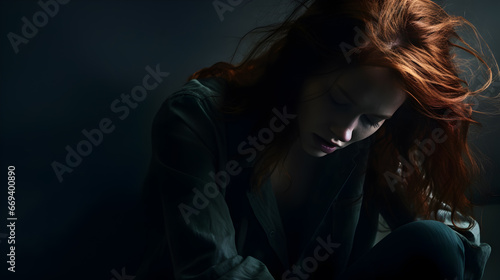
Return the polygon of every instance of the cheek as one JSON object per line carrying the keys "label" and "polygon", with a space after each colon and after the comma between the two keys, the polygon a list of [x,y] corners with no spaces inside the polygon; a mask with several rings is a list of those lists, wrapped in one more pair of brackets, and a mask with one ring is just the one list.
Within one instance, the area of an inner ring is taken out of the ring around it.
{"label": "cheek", "polygon": [[299,121],[303,128],[310,128],[329,124],[327,123],[331,122],[335,114],[332,114],[332,109],[325,101],[318,98],[318,99],[302,103],[298,108]]}

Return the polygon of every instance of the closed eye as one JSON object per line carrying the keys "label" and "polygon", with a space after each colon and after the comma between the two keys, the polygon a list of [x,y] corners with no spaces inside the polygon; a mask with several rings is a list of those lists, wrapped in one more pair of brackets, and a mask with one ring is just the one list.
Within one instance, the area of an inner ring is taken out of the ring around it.
{"label": "closed eye", "polygon": [[[380,127],[380,122],[382,122],[382,120],[375,121],[371,120],[368,116],[364,115],[364,122],[370,126],[371,127],[376,128]],[[352,104],[350,103],[343,103],[336,101],[336,100],[333,95],[333,94],[330,95],[332,103],[337,106],[342,107],[350,106]],[[349,97],[347,93],[344,89],[339,86],[338,87],[339,90],[344,96]]]}
{"label": "closed eye", "polygon": [[372,127],[376,128],[380,127],[380,122],[382,121],[375,122],[371,120],[365,115],[365,119],[368,124]]}
{"label": "closed eye", "polygon": [[[381,120],[377,122],[371,120],[368,116],[364,115],[364,122],[370,126],[376,128],[378,128],[380,125]],[[341,103],[337,102],[332,96],[331,100],[332,102],[335,106],[345,108],[345,107],[351,105],[348,103]]]}

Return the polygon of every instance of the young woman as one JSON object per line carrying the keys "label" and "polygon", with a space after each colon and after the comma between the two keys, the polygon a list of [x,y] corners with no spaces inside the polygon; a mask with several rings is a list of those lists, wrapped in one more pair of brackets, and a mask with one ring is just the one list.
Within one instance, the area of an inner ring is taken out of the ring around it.
{"label": "young woman", "polygon": [[[153,151],[149,172],[144,185],[144,196],[154,228],[151,232],[151,249],[135,279],[480,279],[490,252],[490,246],[480,242],[478,224],[471,218],[471,204],[466,195],[480,168],[467,143],[469,126],[478,122],[472,118],[475,96],[486,89],[492,81],[492,67],[456,33],[459,27],[472,25],[462,18],[449,15],[439,6],[429,0],[318,0],[302,2],[283,23],[269,28],[261,40],[240,64],[219,63],[194,73],[182,89],[166,99],[154,120],[152,138]],[[487,81],[477,92],[470,89],[456,60],[456,50],[462,50],[485,66]],[[383,216],[393,231],[374,246],[379,214]]]}

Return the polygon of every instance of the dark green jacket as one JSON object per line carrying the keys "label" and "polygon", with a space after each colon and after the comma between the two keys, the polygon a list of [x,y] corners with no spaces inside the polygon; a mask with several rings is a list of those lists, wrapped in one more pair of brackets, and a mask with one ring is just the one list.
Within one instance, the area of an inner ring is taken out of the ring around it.
{"label": "dark green jacket", "polygon": [[[248,132],[252,123],[251,119],[234,122],[224,122],[215,108],[215,101],[225,89],[224,80],[216,78],[190,80],[181,90],[168,97],[155,117],[152,132],[152,156],[148,174],[144,186],[144,200],[152,226],[150,238],[150,248],[135,279],[305,279],[332,279],[344,270],[348,264],[373,246],[377,229],[379,213],[385,214],[383,209],[370,208],[369,203],[363,203],[363,191],[365,184],[365,171],[371,137],[330,154],[327,168],[336,172],[327,172],[313,184],[316,190],[314,197],[297,218],[298,228],[302,242],[295,243],[299,258],[293,263],[289,258],[286,237],[274,195],[268,179],[262,187],[262,197],[250,191],[249,184],[254,161],[249,151]],[[490,251],[488,244],[479,244],[479,233],[477,227],[465,236],[459,234],[470,252],[467,269],[474,279],[480,278]],[[394,228],[415,219],[407,216],[391,217],[387,215],[385,220]],[[274,115],[285,125],[287,121],[282,107]],[[302,268],[298,275],[294,274],[294,264]],[[304,267],[304,263],[314,267]]]}

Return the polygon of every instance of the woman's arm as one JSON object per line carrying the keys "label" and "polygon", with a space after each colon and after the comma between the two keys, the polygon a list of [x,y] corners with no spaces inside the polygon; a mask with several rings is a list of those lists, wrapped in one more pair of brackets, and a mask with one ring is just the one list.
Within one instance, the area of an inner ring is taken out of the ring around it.
{"label": "woman's arm", "polygon": [[235,243],[235,232],[229,211],[222,193],[219,192],[207,201],[199,198],[199,193],[203,193],[206,185],[214,182],[209,175],[210,171],[217,173],[216,166],[219,153],[216,143],[219,136],[209,111],[207,111],[205,101],[194,95],[184,92],[177,92],[165,102],[156,117],[153,125],[152,144],[153,153],[145,190],[161,212],[162,225],[176,279],[274,279],[261,261],[249,256],[245,258],[237,254]]}

